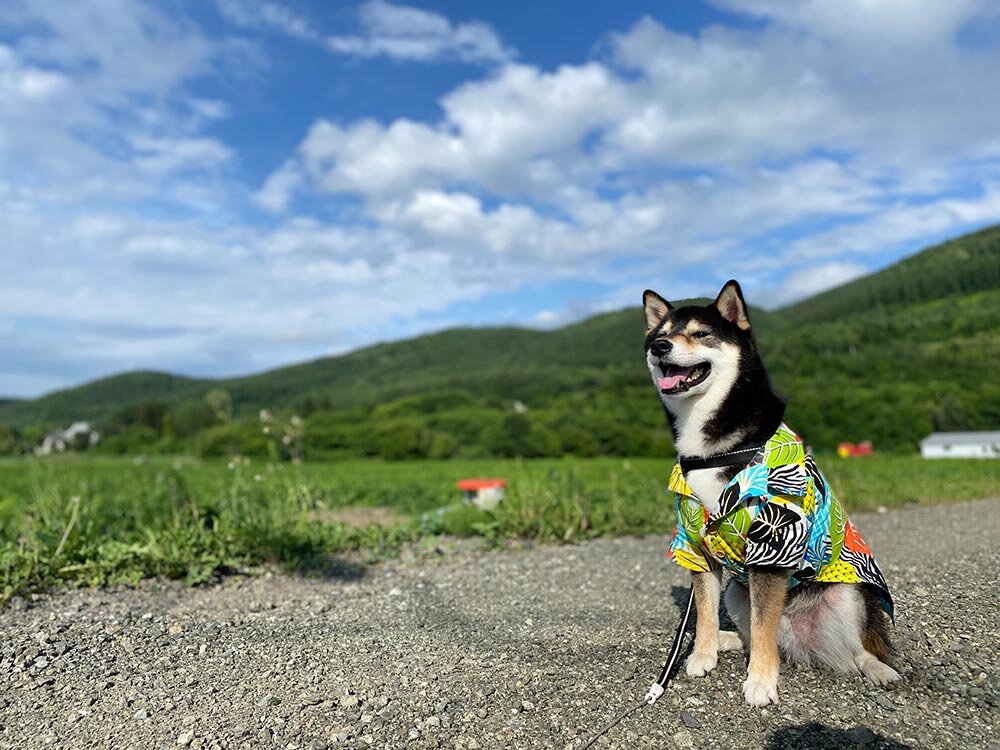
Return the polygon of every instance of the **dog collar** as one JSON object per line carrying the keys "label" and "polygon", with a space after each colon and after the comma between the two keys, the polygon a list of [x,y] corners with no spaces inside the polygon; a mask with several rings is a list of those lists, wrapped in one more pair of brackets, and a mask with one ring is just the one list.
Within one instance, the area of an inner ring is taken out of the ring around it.
{"label": "dog collar", "polygon": [[680,457],[678,461],[681,467],[682,472],[686,474],[690,471],[703,469],[716,468],[733,465],[747,465],[766,445],[762,444],[701,458],[687,457]]}

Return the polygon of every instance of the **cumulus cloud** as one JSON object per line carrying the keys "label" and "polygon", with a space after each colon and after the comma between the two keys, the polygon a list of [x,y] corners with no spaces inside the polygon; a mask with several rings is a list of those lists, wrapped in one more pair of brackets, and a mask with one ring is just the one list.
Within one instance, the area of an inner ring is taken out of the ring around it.
{"label": "cumulus cloud", "polygon": [[[961,32],[990,9],[970,1],[909,13],[902,2],[837,4],[759,0],[719,0],[720,7],[756,21],[681,33],[647,17],[603,39],[590,60],[548,68],[523,63],[489,26],[383,1],[360,6],[357,32],[334,36],[289,6],[262,0],[219,0],[220,13],[257,43],[276,33],[359,58],[462,61],[484,66],[440,96],[435,117],[363,118],[313,109],[267,175],[247,183],[241,149],[222,135],[226,118],[239,116],[240,101],[205,95],[206,83],[230,82],[244,43],[208,35],[186,15],[124,0],[92,0],[68,10],[14,0],[0,8],[0,20],[16,31],[0,47],[0,199],[5,209],[0,218],[0,324],[37,343],[19,348],[19,370],[0,382],[0,392],[27,392],[121,369],[151,367],[203,374],[233,374],[347,349],[385,336],[413,334],[460,322],[456,309],[534,290],[533,300],[504,319],[546,326],[637,302],[642,289],[652,286],[673,299],[711,293],[736,274],[755,303],[776,306],[842,282],[925,243],[1000,218],[1000,100],[990,95],[1000,72],[1000,48],[962,45]],[[575,283],[589,291],[563,302],[547,298],[548,288]]]}

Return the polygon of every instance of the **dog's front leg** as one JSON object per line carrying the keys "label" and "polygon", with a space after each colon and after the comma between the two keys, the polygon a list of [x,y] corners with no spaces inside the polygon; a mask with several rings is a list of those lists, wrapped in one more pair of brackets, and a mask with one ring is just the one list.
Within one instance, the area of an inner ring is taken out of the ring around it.
{"label": "dog's front leg", "polygon": [[717,666],[719,646],[719,607],[721,591],[721,568],[716,568],[708,572],[693,572],[692,577],[692,586],[694,591],[696,610],[696,629],[694,649],[686,662],[686,671],[689,676],[700,677],[705,675]]}
{"label": "dog's front leg", "polygon": [[749,567],[748,571],[750,595],[750,656],[747,678],[743,686],[744,697],[748,704],[759,707],[778,702],[778,679],[780,666],[777,636],[787,590],[787,580],[790,570],[770,567]]}

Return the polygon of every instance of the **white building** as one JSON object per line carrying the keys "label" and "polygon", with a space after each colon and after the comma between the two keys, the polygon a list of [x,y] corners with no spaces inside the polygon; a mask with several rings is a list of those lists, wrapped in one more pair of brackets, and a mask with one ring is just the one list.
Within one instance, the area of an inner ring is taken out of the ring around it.
{"label": "white building", "polygon": [[982,431],[978,432],[935,432],[920,442],[921,454],[924,458],[1000,458],[1000,431]]}
{"label": "white building", "polygon": [[64,452],[76,443],[78,436],[84,436],[88,446],[93,446],[100,440],[99,432],[92,430],[88,422],[75,422],[64,430],[55,430],[45,435],[41,444],[34,449],[35,454],[41,456]]}

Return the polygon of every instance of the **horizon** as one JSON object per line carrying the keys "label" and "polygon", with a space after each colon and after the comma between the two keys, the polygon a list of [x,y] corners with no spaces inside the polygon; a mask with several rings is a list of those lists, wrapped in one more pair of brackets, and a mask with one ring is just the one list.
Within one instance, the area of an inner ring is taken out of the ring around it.
{"label": "horizon", "polygon": [[755,306],[773,310],[872,273],[942,241],[998,222],[1000,208],[1000,102],[989,96],[1000,72],[1000,8],[972,0],[914,11],[907,1],[826,11],[822,6],[753,0],[715,0],[650,10],[637,1],[584,9],[564,1],[508,13],[510,5],[370,0],[334,7],[315,1],[181,0],[167,11],[161,3],[92,0],[58,11],[42,1],[17,0],[0,10],[0,117],[6,154],[0,161],[0,191],[7,208],[0,224],[8,248],[0,255],[0,331],[7,365],[0,371],[0,398],[28,399],[125,372],[152,371],[209,379],[238,377],[461,327],[557,328],[635,304],[647,286],[677,298],[705,295],[735,276]]}
{"label": "horizon", "polygon": [[[632,309],[641,317],[641,302],[631,306],[586,313],[581,317],[560,322],[556,325],[542,325],[494,324],[487,322],[478,325],[460,324],[403,337],[377,340],[340,352],[335,352],[308,359],[282,363],[264,370],[208,376],[174,371],[143,368],[116,372],[79,382],[34,396],[22,398],[0,394],[0,403],[15,401],[30,401],[63,391],[68,391],[113,378],[145,373],[163,375],[199,381],[220,381],[244,379],[327,359],[349,356],[369,349],[405,342],[458,330],[507,329],[531,331],[542,333],[558,331],[599,317],[622,314]],[[897,265],[900,261],[947,243],[992,228],[1000,228],[1000,224],[989,224],[971,231],[945,239],[940,243],[921,248],[911,254],[897,260],[885,267],[875,269],[859,278],[863,279]],[[764,307],[747,298],[748,306],[769,313],[775,313],[805,300],[801,299],[791,300],[777,307]],[[673,304],[704,300],[711,301],[712,295],[699,295],[691,297],[667,299]],[[806,299],[847,286],[859,279],[853,279],[834,287],[817,292]]]}

